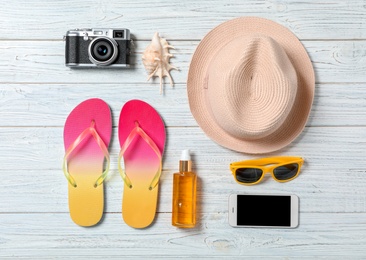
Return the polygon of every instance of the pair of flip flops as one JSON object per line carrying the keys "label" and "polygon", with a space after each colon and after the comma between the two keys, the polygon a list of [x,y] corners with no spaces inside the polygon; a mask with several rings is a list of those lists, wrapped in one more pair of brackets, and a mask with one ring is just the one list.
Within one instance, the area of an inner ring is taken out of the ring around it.
{"label": "pair of flip flops", "polygon": [[[90,99],[81,103],[71,112],[66,121],[64,129],[64,137],[65,153],[63,169],[68,182],[68,192],[70,216],[75,223],[81,226],[91,226],[97,224],[102,217],[104,206],[104,191],[103,184],[109,170],[110,160],[108,148],[111,139],[112,127],[111,111],[108,105],[101,99]],[[124,183],[122,207],[122,213],[125,223],[134,228],[143,228],[149,226],[154,219],[157,205],[159,180],[162,169],[162,156],[164,149],[166,137],[164,122],[155,109],[145,102],[138,100],[130,100],[123,106],[120,115],[118,129],[119,140],[121,148],[118,160],[118,167]],[[124,170],[121,164],[122,158],[124,162]]]}

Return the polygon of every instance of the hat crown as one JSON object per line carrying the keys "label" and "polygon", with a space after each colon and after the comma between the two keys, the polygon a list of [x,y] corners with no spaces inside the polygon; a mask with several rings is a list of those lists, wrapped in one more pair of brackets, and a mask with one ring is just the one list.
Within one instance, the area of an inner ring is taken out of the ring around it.
{"label": "hat crown", "polygon": [[250,140],[263,138],[273,133],[281,126],[288,116],[294,103],[297,91],[297,79],[296,72],[286,53],[280,45],[273,38],[262,35],[256,34],[250,36],[238,37],[229,42],[220,49],[213,58],[206,75],[207,79],[208,100],[215,120],[219,126],[232,136],[237,138]]}

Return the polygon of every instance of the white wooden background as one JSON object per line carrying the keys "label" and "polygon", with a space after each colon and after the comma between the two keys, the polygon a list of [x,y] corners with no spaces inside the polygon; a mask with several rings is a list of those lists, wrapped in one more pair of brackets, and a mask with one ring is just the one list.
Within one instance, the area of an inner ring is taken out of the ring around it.
{"label": "white wooden background", "polygon": [[[311,258],[316,257],[358,259],[366,257],[366,165],[365,160],[366,138],[366,0],[261,0],[231,1],[213,0],[208,1],[186,0],[155,1],[67,0],[52,1],[36,0],[1,0],[0,11],[0,258],[21,257],[34,259],[69,258],[164,258],[190,257],[195,258],[231,258],[241,256],[251,258]],[[230,162],[255,157],[222,148],[208,138],[197,125],[190,112],[186,92],[186,81],[190,59],[197,45],[207,32],[222,22],[241,16],[257,16],[271,19],[291,29],[300,39],[308,51],[316,71],[316,87],[314,103],[306,129],[289,147],[268,155],[298,155],[307,158],[300,177],[290,183],[281,184],[269,179],[260,185],[249,187],[237,185],[228,169]],[[106,204],[104,218],[100,224],[91,228],[83,228],[74,224],[69,217],[67,201],[67,182],[61,170],[63,154],[63,124],[70,111],[82,101],[92,97],[103,98],[112,108],[114,132],[110,150],[112,162],[111,174],[106,184]],[[167,142],[160,188],[160,199],[154,224],[145,230],[133,230],[122,221],[121,212],[122,181],[118,174],[116,162],[119,149],[116,127],[121,106],[127,101],[135,98],[145,100],[157,109],[166,123]],[[64,44],[62,37],[68,29],[88,27],[125,27],[131,29],[136,47],[133,54],[133,68],[126,70],[72,70],[64,66]],[[227,200],[230,193],[278,193],[295,194],[300,197],[300,226],[295,229],[236,229],[229,227],[227,219]],[[171,226],[172,174],[177,170],[181,149],[192,149],[195,169],[199,177],[198,190],[198,225],[195,229],[183,230]],[[166,85],[164,95],[159,95],[158,80],[146,83],[146,74],[141,63],[141,54],[156,30],[174,46],[172,63],[182,70],[171,72],[176,84],[174,88]]]}

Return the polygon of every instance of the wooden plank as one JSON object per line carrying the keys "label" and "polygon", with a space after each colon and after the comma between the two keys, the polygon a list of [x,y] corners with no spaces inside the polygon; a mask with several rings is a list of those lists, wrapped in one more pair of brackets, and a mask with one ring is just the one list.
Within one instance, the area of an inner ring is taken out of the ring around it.
{"label": "wooden plank", "polygon": [[[0,83],[75,83],[78,85],[81,83],[113,83],[121,85],[121,91],[126,83],[145,83],[147,75],[141,61],[141,54],[148,44],[147,40],[134,42],[136,47],[132,59],[133,68],[127,69],[108,69],[104,70],[100,69],[80,70],[67,68],[64,64],[65,43],[62,41],[0,41]],[[305,41],[303,43],[311,58],[316,74],[316,83],[366,83],[366,78],[364,72],[366,69],[366,53],[362,50],[366,49],[366,40],[360,41]],[[195,49],[199,42],[197,41],[171,41],[170,43],[177,48],[171,52],[176,56],[170,61],[181,70],[179,71],[172,71],[171,74],[176,83],[186,84],[187,76],[190,62]],[[148,84],[158,93],[158,86],[159,80],[155,79],[153,82]],[[171,87],[166,83],[165,90]]]}
{"label": "wooden plank", "polygon": [[[260,156],[253,156],[235,152],[221,147],[209,139],[197,128],[167,128],[168,139],[163,162],[163,173],[161,178],[159,212],[171,212],[172,174],[177,171],[181,150],[188,148],[192,149],[194,168],[199,177],[198,192],[201,213],[220,212],[227,209],[227,200],[230,193],[275,193],[298,194],[301,200],[301,210],[305,212],[366,212],[366,181],[364,171],[364,152],[366,140],[365,127],[315,127],[307,128],[301,136],[289,146],[280,151]],[[2,155],[0,159],[0,176],[4,180],[0,194],[0,212],[68,212],[67,203],[67,182],[63,175],[61,168],[63,156],[62,128],[0,128],[0,140],[2,140]],[[284,184],[275,182],[269,178],[262,184],[250,187],[238,185],[234,180],[229,169],[229,163],[256,157],[271,156],[274,155],[296,155],[303,156],[306,162],[299,177],[294,181]],[[119,148],[116,131],[113,138],[110,150],[111,156],[111,167],[110,176],[106,183],[106,212],[121,212],[122,181],[118,173],[116,164]]]}
{"label": "wooden plank", "polygon": [[77,104],[89,98],[97,97],[102,99],[107,102],[111,109],[113,118],[113,126],[118,126],[119,117],[122,106],[128,101],[132,99],[140,99],[145,101],[152,105],[159,112],[167,126],[198,126],[192,115],[189,108],[185,85],[179,83],[173,88],[167,85],[164,96],[159,95],[159,85],[141,84],[121,84],[30,84],[6,84],[0,85],[0,93],[1,99],[0,108],[0,126],[63,126],[67,116]]}
{"label": "wooden plank", "polygon": [[[81,84],[77,85],[71,84],[0,84],[0,94],[1,98],[0,111],[0,126],[5,127],[14,126],[18,127],[39,126],[57,126],[62,127],[67,116],[77,104],[89,98],[96,97],[103,99],[110,105],[113,117],[113,126],[118,126],[118,121],[121,108],[129,99],[141,99],[153,105],[163,118],[167,127],[194,127],[198,125],[190,112],[186,90],[186,85],[177,83],[174,88],[166,87],[164,96],[159,95],[158,86],[148,83],[140,84]],[[366,106],[365,97],[366,83],[361,84],[317,84],[313,106],[307,126],[366,126]]]}
{"label": "wooden plank", "polygon": [[366,22],[365,7],[363,1],[354,0],[342,1],[325,0],[321,1],[293,1],[289,0],[281,1],[268,1],[256,0],[223,2],[218,0],[202,1],[187,0],[183,2],[178,0],[164,1],[160,2],[139,0],[135,1],[123,1],[93,0],[88,2],[71,0],[50,2],[46,6],[42,0],[19,0],[15,2],[7,1],[2,3],[0,26],[2,30],[1,39],[61,39],[68,29],[91,27],[125,27],[130,29],[136,39],[149,39],[155,31],[161,32],[170,39],[201,39],[210,30],[222,22],[241,16],[257,16],[271,19],[289,28],[301,39],[366,39]]}
{"label": "wooden plank", "polygon": [[[366,140],[365,127],[315,127],[306,128],[296,140],[286,147],[278,151],[265,155],[267,156],[284,154],[304,156],[313,166],[328,166],[337,169],[362,169],[364,165],[363,158]],[[1,172],[8,169],[25,170],[43,170],[58,169],[62,162],[64,152],[63,143],[63,129],[50,127],[20,128],[6,128],[0,128],[0,137],[2,148],[2,153],[0,158]],[[197,170],[212,169],[227,169],[230,162],[252,158],[256,155],[251,155],[240,153],[221,147],[206,136],[199,127],[176,128],[167,128],[167,138],[165,152],[163,157],[164,169],[172,170],[176,169],[182,149],[191,149],[194,157],[195,165]],[[117,130],[115,128],[109,150],[112,158],[111,165],[112,169],[117,169],[117,157],[120,150]],[[14,161],[15,157],[18,161]]]}
{"label": "wooden plank", "polygon": [[300,226],[295,229],[276,229],[232,228],[227,224],[227,212],[215,213],[199,215],[200,221],[196,228],[187,230],[178,229],[170,225],[171,214],[158,214],[156,222],[148,228],[143,230],[132,229],[126,225],[118,214],[107,214],[101,224],[91,228],[82,228],[71,222],[66,214],[0,214],[0,257],[19,257],[43,259],[68,257],[88,259],[106,257],[111,258],[122,258],[127,256],[131,258],[160,257],[175,258],[179,257],[208,258],[218,257],[231,259],[236,256],[251,258],[267,258],[273,256],[284,258],[291,258],[316,257],[361,259],[365,256],[366,250],[364,246],[366,242],[365,213],[353,214],[330,214],[304,213],[300,214]]}
{"label": "wooden plank", "polygon": [[[365,188],[366,182],[363,170],[349,169],[338,169],[327,164],[323,166],[305,166],[297,179],[285,184],[277,183],[269,177],[262,183],[252,187],[243,186],[236,183],[226,165],[216,166],[202,170],[197,170],[198,178],[197,198],[198,212],[203,213],[222,212],[227,210],[228,204],[228,198],[230,194],[295,194],[300,197],[301,212],[327,213],[332,212],[366,212],[366,192]],[[69,212],[68,204],[67,182],[60,167],[58,170],[22,170],[0,171],[0,176],[5,180],[0,191],[1,199],[0,204],[0,213],[43,213],[52,212],[65,213]],[[106,182],[105,203],[105,213],[121,213],[122,202],[123,184],[117,170],[113,169]],[[178,170],[163,170],[159,190],[159,202],[157,212],[172,212],[172,184],[173,173]],[[313,159],[312,164],[316,163]]]}

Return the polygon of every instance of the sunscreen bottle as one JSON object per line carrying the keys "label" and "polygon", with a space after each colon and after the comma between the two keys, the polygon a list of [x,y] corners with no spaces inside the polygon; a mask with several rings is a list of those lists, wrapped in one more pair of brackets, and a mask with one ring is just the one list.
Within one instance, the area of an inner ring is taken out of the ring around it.
{"label": "sunscreen bottle", "polygon": [[172,225],[177,227],[184,228],[193,228],[196,223],[196,189],[197,177],[195,173],[191,169],[191,159],[190,155],[189,150],[183,150],[179,164],[179,172],[173,174],[173,190],[172,213]]}

